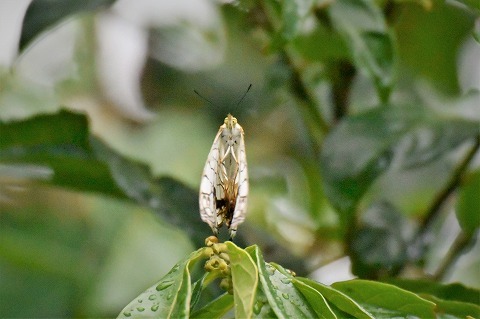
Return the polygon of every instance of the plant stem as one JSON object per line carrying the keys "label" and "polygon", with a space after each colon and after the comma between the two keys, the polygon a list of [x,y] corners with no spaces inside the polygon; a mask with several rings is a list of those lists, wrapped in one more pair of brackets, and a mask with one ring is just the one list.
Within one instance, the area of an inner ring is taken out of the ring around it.
{"label": "plant stem", "polygon": [[447,254],[443,259],[440,265],[432,277],[435,280],[440,280],[444,278],[454,264],[464,251],[466,247],[468,247],[472,240],[472,236],[467,236],[464,232],[460,232],[456,238],[454,242],[450,248]]}
{"label": "plant stem", "polygon": [[463,160],[457,167],[451,177],[445,188],[438,194],[432,205],[428,211],[426,217],[423,221],[422,225],[418,229],[415,239],[418,240],[424,237],[431,225],[441,211],[441,207],[446,200],[456,189],[460,183],[464,172],[479,149],[480,147],[480,135],[475,136],[475,143],[469,151],[465,156]]}

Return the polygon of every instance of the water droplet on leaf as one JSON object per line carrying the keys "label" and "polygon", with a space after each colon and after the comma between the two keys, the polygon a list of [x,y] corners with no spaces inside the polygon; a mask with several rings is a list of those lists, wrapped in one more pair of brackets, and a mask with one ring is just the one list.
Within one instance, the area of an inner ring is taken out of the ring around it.
{"label": "water droplet on leaf", "polygon": [[156,288],[157,291],[161,291],[164,290],[169,287],[173,284],[173,281],[164,281],[166,282],[161,282]]}
{"label": "water droplet on leaf", "polygon": [[150,295],[148,299],[150,300],[154,300],[158,297],[157,296],[153,294],[151,295]]}

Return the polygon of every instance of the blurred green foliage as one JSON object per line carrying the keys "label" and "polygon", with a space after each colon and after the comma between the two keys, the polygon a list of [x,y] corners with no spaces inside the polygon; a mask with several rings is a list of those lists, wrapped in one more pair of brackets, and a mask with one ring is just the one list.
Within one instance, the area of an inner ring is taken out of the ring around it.
{"label": "blurred green foliage", "polygon": [[[249,216],[239,228],[237,245],[257,244],[260,250],[234,250],[245,257],[262,277],[263,259],[294,270],[298,275],[335,283],[345,277],[315,277],[315,271],[342,257],[349,256],[352,274],[361,278],[387,281],[436,303],[454,317],[467,314],[473,299],[452,299],[457,292],[441,282],[459,281],[480,289],[479,222],[480,73],[479,8],[475,1],[268,0],[221,3],[205,0],[196,2],[102,1],[32,1],[25,10],[22,23],[11,21],[18,29],[17,54],[12,64],[0,65],[0,317],[43,317],[114,316],[140,292],[167,273],[172,266],[202,244],[211,231],[198,217],[197,191],[204,162],[216,132],[227,112],[235,115],[244,128],[250,176]],[[376,289],[399,289],[386,284],[361,280],[327,286],[303,277],[285,290],[307,302],[303,314],[329,310],[338,315],[359,314],[372,309],[398,310],[393,297],[370,303]],[[195,314],[222,315],[231,308],[232,298],[223,295]],[[338,305],[321,299],[341,292],[359,303],[352,309],[348,300]],[[276,307],[271,299],[258,316],[298,313]],[[424,288],[407,283],[402,277],[433,279]],[[264,275],[257,297],[273,298]],[[240,104],[236,102],[251,82],[254,87]],[[207,104],[192,92],[195,88],[212,103]],[[415,314],[421,317],[431,304],[422,299],[425,309]],[[1,11],[8,12],[13,4],[1,3]],[[477,289],[464,293],[475,296]],[[242,288],[237,293],[252,293]],[[0,41],[7,37],[0,31]]]}

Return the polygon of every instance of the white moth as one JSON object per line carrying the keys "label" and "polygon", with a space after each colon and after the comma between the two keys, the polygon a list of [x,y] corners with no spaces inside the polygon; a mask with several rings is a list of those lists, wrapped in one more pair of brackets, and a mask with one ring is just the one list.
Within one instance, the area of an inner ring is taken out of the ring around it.
{"label": "white moth", "polygon": [[237,119],[228,113],[215,138],[207,159],[204,169],[200,187],[199,202],[201,219],[209,225],[215,235],[218,235],[218,230],[224,222],[229,230],[231,240],[235,236],[238,225],[244,222],[246,212],[248,189],[248,177],[244,138],[244,132],[241,126],[237,123]]}

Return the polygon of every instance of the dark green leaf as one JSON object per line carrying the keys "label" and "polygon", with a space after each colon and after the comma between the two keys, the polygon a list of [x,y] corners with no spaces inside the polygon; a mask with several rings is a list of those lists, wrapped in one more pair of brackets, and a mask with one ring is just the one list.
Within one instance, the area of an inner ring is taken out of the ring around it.
{"label": "dark green leaf", "polygon": [[234,301],[233,296],[225,292],[224,294],[215,299],[211,302],[206,305],[202,308],[192,313],[191,318],[221,318],[233,307]]}
{"label": "dark green leaf", "polygon": [[336,307],[342,311],[356,318],[375,319],[368,311],[363,308],[354,300],[342,292],[334,288],[322,284],[306,278],[294,278],[293,283],[298,286],[298,281],[318,291],[328,302]]}
{"label": "dark green leaf", "polygon": [[377,318],[389,318],[398,317],[407,318],[411,316],[421,318],[435,318],[434,310],[435,304],[422,298],[415,294],[392,285],[382,283],[373,281],[361,280],[353,280],[349,281],[333,283],[332,287],[341,291],[351,297],[371,313]]}
{"label": "dark green leaf", "polygon": [[478,304],[480,297],[480,291],[472,288],[468,288],[461,284],[456,283],[452,284],[444,284],[428,280],[417,279],[413,280],[403,279],[389,279],[387,282],[418,294],[427,294],[432,295],[441,299],[455,301],[459,301],[467,303]]}
{"label": "dark green leaf", "polygon": [[351,241],[349,245],[350,255],[352,262],[352,273],[362,278],[375,279],[382,276],[389,275],[394,275],[397,270],[407,261],[407,243],[402,234],[406,228],[405,218],[393,206],[386,202],[373,204],[361,217],[361,225],[357,226],[351,236]]}
{"label": "dark green leaf", "polygon": [[22,28],[22,32],[19,45],[19,50],[21,51],[36,37],[41,33],[55,25],[55,24],[71,15],[79,13],[97,10],[109,6],[115,2],[115,0],[85,0],[81,1],[71,0],[33,0],[30,4],[25,15]]}
{"label": "dark green leaf", "polygon": [[250,255],[244,250],[235,245],[233,242],[228,241],[226,243],[228,250],[228,254],[230,258],[230,264],[232,277],[235,307],[235,318],[249,318],[252,316],[253,312],[255,298],[258,282],[258,270]]}
{"label": "dark green leaf", "polygon": [[299,291],[293,285],[290,278],[271,265],[265,262],[261,253],[255,245],[252,254],[259,270],[260,281],[265,295],[270,306],[278,318],[311,318],[316,317],[316,314]]}
{"label": "dark green leaf", "polygon": [[0,161],[7,164],[18,165],[32,164],[38,167],[43,167],[47,170],[53,170],[53,175],[50,182],[55,185],[93,192],[99,192],[120,197],[125,197],[111,177],[107,166],[96,158],[90,146],[89,139],[88,125],[86,116],[61,110],[58,114],[46,115],[41,115],[22,121],[0,122]]}
{"label": "dark green leaf", "polygon": [[349,222],[359,201],[377,178],[389,169],[390,164],[394,160],[403,169],[427,165],[442,155],[446,154],[465,142],[474,138],[479,134],[479,123],[475,120],[469,120],[450,115],[440,114],[433,110],[420,106],[386,106],[345,118],[325,139],[320,163],[324,178],[326,195],[341,214],[341,220],[344,224]]}
{"label": "dark green leaf", "polygon": [[360,69],[369,75],[375,84],[381,102],[387,102],[393,84],[394,70],[396,59],[395,42],[384,20],[384,17],[381,11],[376,5],[374,1],[368,0],[342,0],[332,2],[328,8],[328,10],[332,24],[344,38],[345,43],[349,46],[356,65]]}
{"label": "dark green leaf", "polygon": [[465,233],[469,235],[473,235],[480,225],[480,194],[479,196],[480,188],[480,169],[466,178],[466,183],[461,187],[457,204],[456,214],[460,225]]}
{"label": "dark green leaf", "polygon": [[164,318],[188,318],[190,310],[191,284],[190,268],[203,256],[203,249],[199,249],[191,254],[188,258],[178,263],[157,283],[138,296],[120,312],[118,318],[145,318],[149,317]]}
{"label": "dark green leaf", "polygon": [[109,166],[112,176],[118,185],[129,197],[142,204],[152,209],[165,220],[178,227],[186,231],[197,247],[203,246],[205,237],[209,230],[208,226],[200,221],[198,202],[198,193],[180,182],[168,177],[158,178],[153,177],[148,166],[125,158],[121,156],[101,142],[97,140],[92,140],[92,144],[97,156],[101,159]]}

